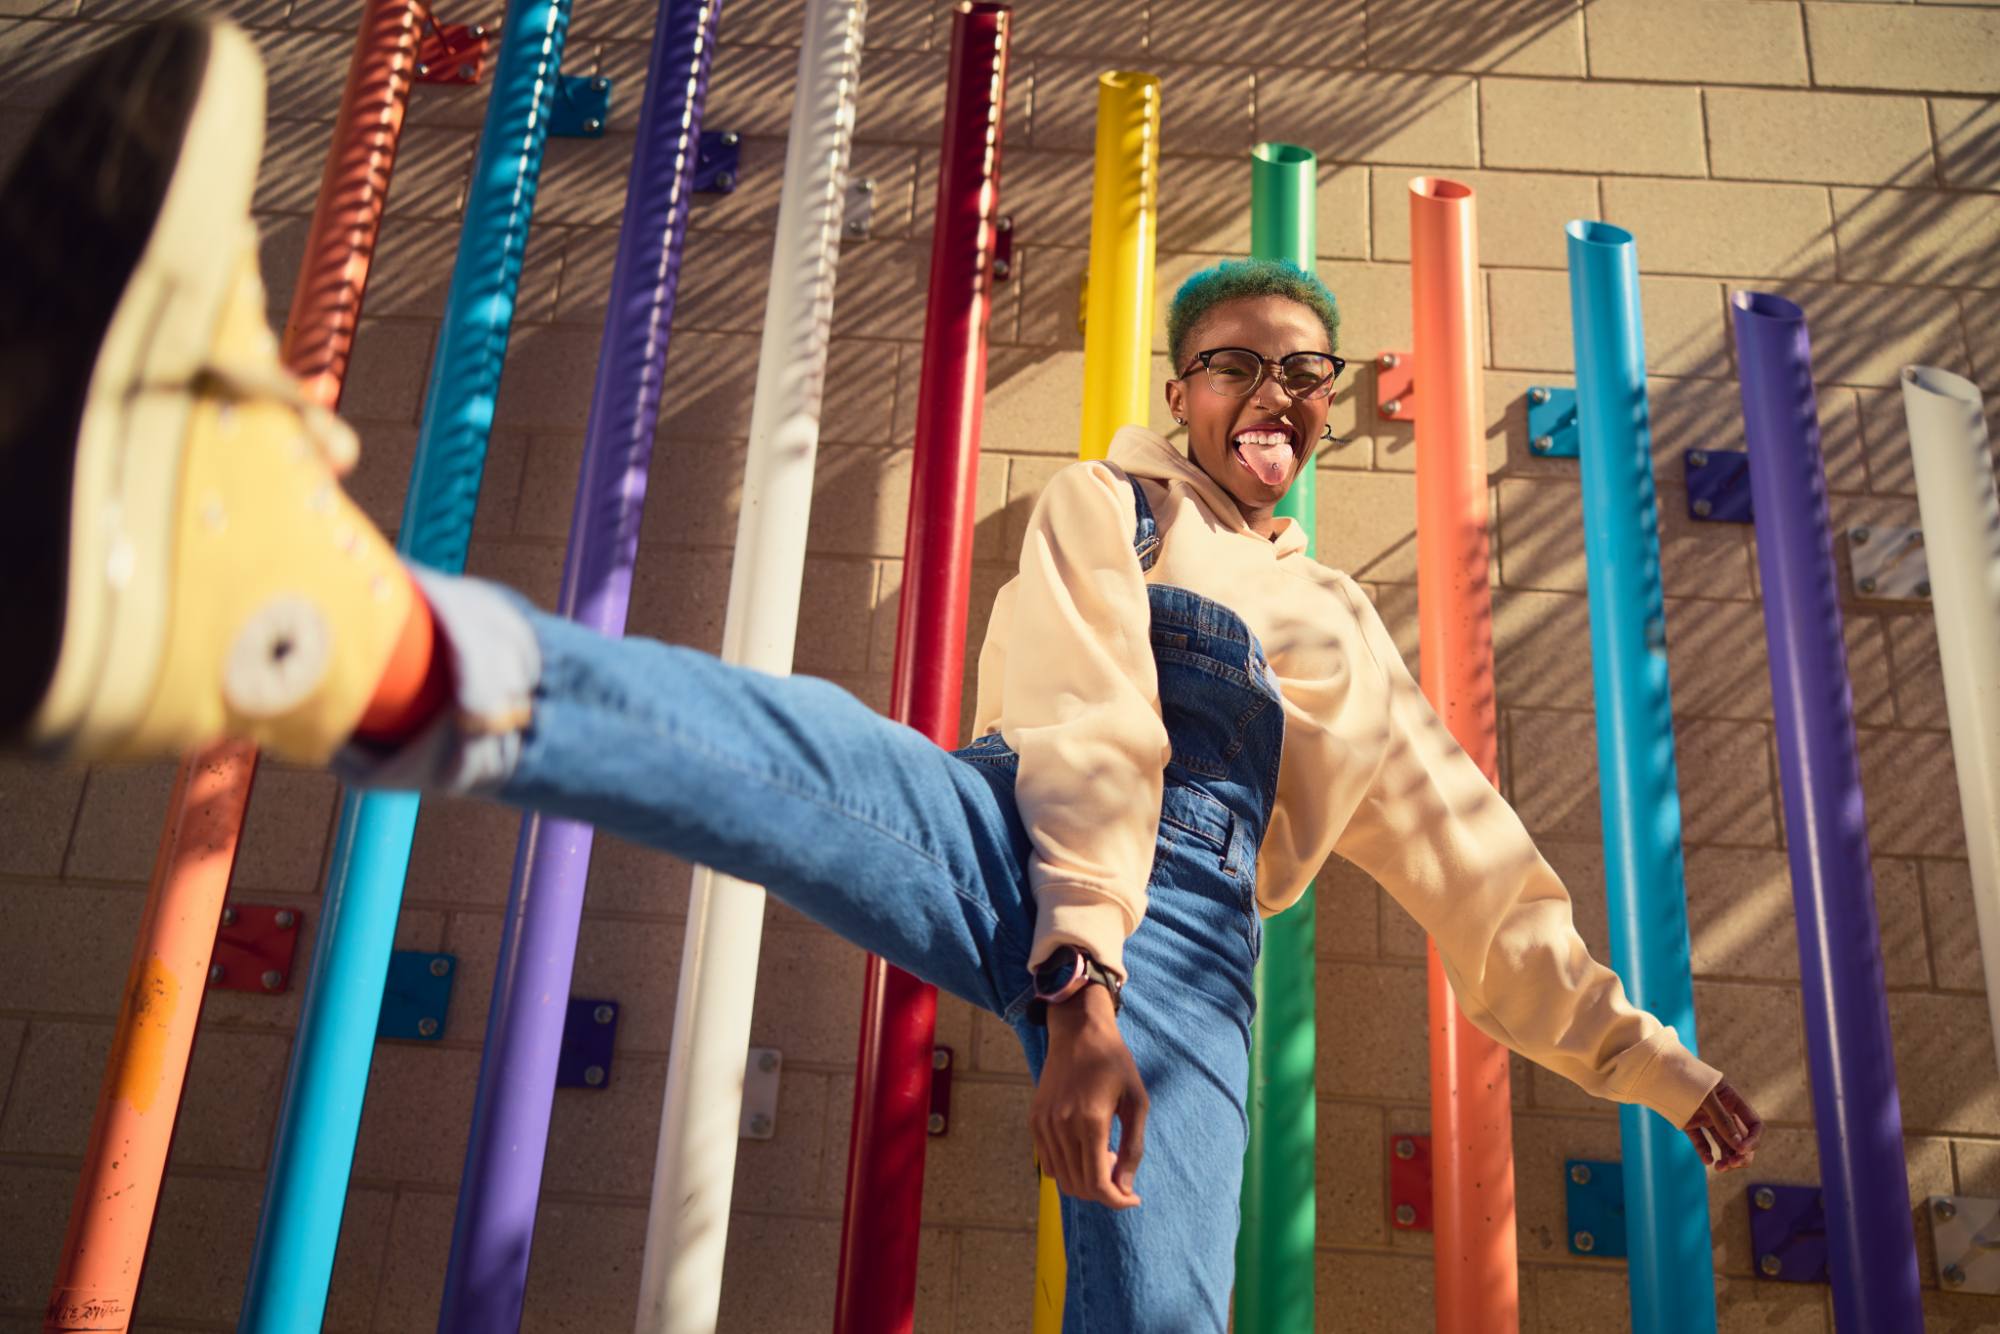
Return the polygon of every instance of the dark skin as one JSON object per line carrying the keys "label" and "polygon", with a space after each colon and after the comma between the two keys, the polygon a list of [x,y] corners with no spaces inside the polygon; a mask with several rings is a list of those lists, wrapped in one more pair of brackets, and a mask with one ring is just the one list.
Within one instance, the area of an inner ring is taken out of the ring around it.
{"label": "dark skin", "polygon": [[[1297,351],[1331,352],[1327,331],[1309,307],[1284,297],[1266,296],[1225,301],[1199,321],[1186,340],[1182,369],[1193,366],[1192,374],[1165,382],[1164,391],[1171,414],[1187,428],[1189,458],[1230,496],[1253,531],[1273,538],[1282,525],[1274,509],[1317,446],[1333,398],[1292,400],[1268,373],[1247,398],[1217,394],[1195,360],[1197,352],[1218,347],[1246,347],[1273,362]],[[1118,1030],[1109,994],[1099,986],[1087,986],[1072,999],[1049,1008],[1050,1048],[1031,1106],[1031,1127],[1040,1161],[1066,1195],[1118,1208],[1137,1206],[1136,1175],[1144,1150],[1147,1096],[1138,1070]],[[1750,1165],[1764,1125],[1745,1099],[1725,1080],[1710,1093],[1683,1127],[1705,1165],[1724,1173]],[[1255,428],[1289,429],[1293,434],[1293,463],[1281,484],[1268,484],[1238,457],[1233,442],[1238,433]],[[1108,1148],[1113,1119],[1124,1128],[1118,1152]]]}

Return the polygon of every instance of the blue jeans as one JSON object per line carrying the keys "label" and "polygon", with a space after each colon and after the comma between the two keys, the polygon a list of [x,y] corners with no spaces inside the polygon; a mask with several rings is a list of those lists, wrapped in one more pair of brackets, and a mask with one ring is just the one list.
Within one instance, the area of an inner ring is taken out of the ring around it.
{"label": "blue jeans", "polygon": [[[1047,1050],[1046,1030],[1026,1023],[1035,906],[1025,877],[1030,848],[1012,797],[1015,758],[997,734],[950,753],[819,679],[767,676],[686,648],[638,639],[613,640],[535,609],[502,587],[418,571],[457,666],[457,716],[391,757],[346,751],[335,767],[360,784],[466,792],[593,825],[755,883],[846,939],[1010,1022],[1038,1078]],[[1065,1331],[1214,1331],[1226,1328],[1243,1153],[1253,968],[1262,935],[1254,899],[1256,853],[1278,759],[1268,728],[1242,733],[1243,700],[1214,692],[1270,688],[1247,632],[1224,685],[1205,649],[1219,626],[1215,605],[1177,589],[1156,589],[1155,616],[1167,717],[1174,746],[1146,917],[1125,948],[1130,981],[1119,1026],[1149,1092],[1148,1149],[1135,1185],[1146,1203],[1125,1212],[1064,1198],[1062,1206],[1068,1265]],[[1199,713],[1215,726],[1174,725],[1177,711]],[[1247,793],[1227,781],[1232,770],[1255,771]]]}

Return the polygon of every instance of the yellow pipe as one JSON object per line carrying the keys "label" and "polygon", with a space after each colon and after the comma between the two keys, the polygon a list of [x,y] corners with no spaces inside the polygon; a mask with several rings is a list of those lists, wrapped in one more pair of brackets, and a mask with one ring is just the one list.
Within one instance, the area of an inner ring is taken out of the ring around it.
{"label": "yellow pipe", "polygon": [[[1105,457],[1113,433],[1121,426],[1149,422],[1151,336],[1152,332],[1160,133],[1160,85],[1157,75],[1112,70],[1099,76],[1091,239],[1085,303],[1085,370],[1079,457],[1086,460]],[[1041,1176],[1032,1334],[1060,1334],[1067,1285],[1058,1191],[1051,1177]]]}

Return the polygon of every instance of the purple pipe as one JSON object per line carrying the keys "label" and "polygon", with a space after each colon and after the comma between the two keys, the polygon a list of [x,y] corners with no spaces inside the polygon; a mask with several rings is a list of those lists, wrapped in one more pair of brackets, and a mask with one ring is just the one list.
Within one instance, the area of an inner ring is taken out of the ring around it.
{"label": "purple pipe", "polygon": [[1779,296],[1738,291],[1733,304],[1803,988],[1804,1009],[1837,1327],[1857,1331],[1916,1331],[1924,1326],[1875,899],[1806,323],[1801,307]]}
{"label": "purple pipe", "polygon": [[[610,636],[624,633],[694,175],[702,116],[721,0],[663,0],[656,25],[620,236],[558,611]],[[593,833],[586,823],[529,816],[523,823],[511,885],[439,1323],[445,1334],[490,1334],[519,1326]]]}

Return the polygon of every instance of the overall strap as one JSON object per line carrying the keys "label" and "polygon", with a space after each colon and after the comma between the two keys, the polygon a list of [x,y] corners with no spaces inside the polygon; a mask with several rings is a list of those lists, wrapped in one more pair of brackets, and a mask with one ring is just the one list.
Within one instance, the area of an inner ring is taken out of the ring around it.
{"label": "overall strap", "polygon": [[1133,541],[1133,546],[1142,571],[1150,571],[1156,560],[1160,544],[1157,523],[1143,490],[1136,478],[1127,478],[1135,499],[1137,521]]}

